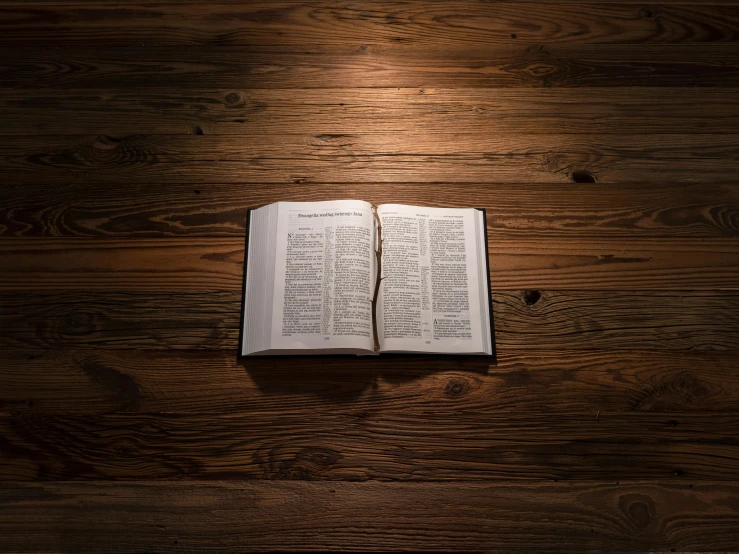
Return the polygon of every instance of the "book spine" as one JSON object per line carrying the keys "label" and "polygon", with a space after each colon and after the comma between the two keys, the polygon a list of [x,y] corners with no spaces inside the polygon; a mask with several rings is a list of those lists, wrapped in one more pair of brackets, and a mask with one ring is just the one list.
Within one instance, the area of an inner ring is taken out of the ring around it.
{"label": "book spine", "polygon": [[372,328],[374,344],[374,352],[379,353],[380,348],[378,331],[377,326],[377,305],[382,277],[382,225],[377,211],[377,207],[373,205],[372,210],[376,224],[377,230],[377,247],[375,251],[376,257],[376,278],[373,296],[371,304],[372,316]]}

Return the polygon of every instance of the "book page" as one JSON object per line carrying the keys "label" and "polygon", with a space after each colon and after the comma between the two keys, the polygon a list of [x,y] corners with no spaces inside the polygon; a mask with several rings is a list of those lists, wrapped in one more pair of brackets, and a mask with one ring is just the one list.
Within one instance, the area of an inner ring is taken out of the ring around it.
{"label": "book page", "polygon": [[378,326],[382,351],[408,351],[442,353],[484,353],[489,343],[489,327],[487,321],[487,283],[482,286],[479,250],[479,229],[475,210],[418,207],[398,205],[382,205],[378,210],[382,226],[382,278],[378,308]]}
{"label": "book page", "polygon": [[297,203],[278,203],[278,216],[271,342],[271,349],[340,349],[355,348],[373,350],[372,328],[371,297],[375,282],[374,267],[374,220],[371,205],[364,201],[338,201]]}

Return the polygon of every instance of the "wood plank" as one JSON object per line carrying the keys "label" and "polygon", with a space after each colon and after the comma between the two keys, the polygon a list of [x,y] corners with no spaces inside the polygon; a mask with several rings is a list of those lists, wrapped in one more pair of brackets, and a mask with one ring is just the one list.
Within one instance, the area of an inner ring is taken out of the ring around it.
{"label": "wood plank", "polygon": [[131,350],[120,351],[80,347],[75,349],[36,350],[6,350],[0,360],[0,411],[39,414],[67,413],[150,412],[227,413],[248,407],[253,411],[357,413],[361,412],[460,413],[590,413],[599,418],[599,413],[637,411],[668,412],[679,425],[680,413],[739,412],[739,368],[734,351],[698,352],[599,350],[550,350],[504,347],[494,362],[477,358],[446,358],[414,356],[368,359],[299,357],[286,364],[280,360],[256,359],[238,362],[233,351]]}
{"label": "wood plank", "polygon": [[[46,6],[75,7],[86,4],[100,4],[102,0],[3,0],[3,6],[26,6],[30,4],[41,4]],[[699,5],[703,4],[714,5],[739,5],[739,0],[670,0],[665,4],[676,5]],[[616,4],[620,5],[637,4],[644,4],[638,0],[600,0],[597,4]],[[164,0],[156,4],[172,4],[184,6],[200,3],[196,0]],[[293,5],[296,0],[269,0],[270,5],[280,6],[285,5]],[[242,4],[244,0],[219,0],[213,4]],[[568,0],[567,4],[593,4],[595,0]],[[559,4],[562,0],[536,0],[536,4]],[[117,4],[141,4],[141,0],[120,0]],[[445,0],[450,3],[473,3],[477,0]],[[529,0],[500,0],[506,2],[532,3]],[[304,3],[321,4],[324,0],[304,0]]]}
{"label": "wood plank", "polygon": [[[191,4],[184,10],[178,5],[150,3],[127,9],[103,3],[66,6],[5,6],[0,14],[4,32],[0,38],[0,46],[34,46],[87,45],[123,47],[136,43],[149,48],[160,46],[229,46],[271,43],[302,45],[351,42],[364,43],[410,42],[416,44],[460,43],[507,44],[518,42],[553,44],[581,43],[588,44],[613,44],[731,42],[739,38],[739,7],[731,5],[663,5],[653,8],[618,3],[527,4],[524,12],[519,2],[482,3],[445,1],[408,2],[374,2],[370,5],[348,3],[295,1],[273,4],[269,2],[251,2],[245,5],[209,3]],[[125,21],[125,32],[120,31]]]}
{"label": "wood plank", "polygon": [[422,187],[412,184],[373,185],[369,184],[341,185],[291,184],[285,186],[224,184],[200,186],[181,183],[154,187],[142,183],[121,187],[107,187],[105,183],[83,185],[5,187],[0,194],[0,235],[29,236],[63,236],[158,237],[184,235],[199,236],[243,236],[246,209],[282,200],[305,201],[345,198],[361,198],[377,204],[389,202],[438,206],[460,205],[464,207],[486,206],[488,211],[488,233],[495,239],[517,237],[525,226],[527,237],[562,237],[586,235],[595,238],[620,237],[736,237],[739,231],[735,222],[739,191],[736,185],[625,184],[615,188],[583,183],[573,187],[554,185],[521,186],[502,184],[427,184]]}
{"label": "wood plank", "polygon": [[371,89],[304,89],[204,90],[150,89],[126,92],[120,90],[72,91],[41,89],[0,89],[0,109],[4,114],[3,135],[57,135],[104,134],[115,138],[141,134],[211,134],[260,136],[274,134],[353,135],[360,129],[362,134],[417,133],[522,134],[627,134],[631,136],[650,133],[683,134],[703,133],[734,134],[739,127],[738,90],[730,88],[684,88],[636,87],[557,89],[442,89],[419,87]]}
{"label": "wood plank", "polygon": [[[0,290],[7,292],[54,291],[135,290],[207,291],[226,290],[238,294],[242,287],[244,247],[244,237],[129,239],[70,237],[4,237],[0,260]],[[496,239],[489,237],[490,267],[492,288],[498,291],[543,288],[553,289],[626,290],[637,288],[657,290],[672,289],[739,290],[739,242],[731,238],[665,239],[619,239],[553,238],[549,240],[533,239]]]}
{"label": "wood plank", "polygon": [[739,549],[736,529],[739,524],[738,487],[724,482],[706,482],[690,485],[665,479],[656,482],[524,483],[330,483],[286,482],[148,483],[86,482],[70,483],[5,483],[0,486],[0,548],[5,550],[66,552],[199,551],[232,552],[278,550],[411,550],[526,551],[550,549],[568,551],[729,551]]}
{"label": "wood plank", "polygon": [[[545,353],[552,350],[614,349],[628,351],[637,349],[660,350],[737,350],[739,346],[739,293],[708,291],[543,291],[493,291],[493,300],[496,349],[499,355],[525,350]],[[77,348],[223,350],[229,355],[236,356],[241,296],[240,291],[182,292],[164,291],[164,286],[145,293],[139,290],[112,292],[106,289],[99,291],[90,290],[49,292],[42,294],[29,294],[19,290],[0,296],[4,310],[0,315],[0,345],[9,348],[73,349]]]}
{"label": "wood plank", "polygon": [[[471,133],[421,133],[415,132],[364,134],[356,129],[352,134],[285,134],[231,136],[223,135],[44,136],[0,136],[0,176],[7,185],[41,184],[46,191],[53,185],[91,183],[98,191],[106,184],[131,186],[132,182],[165,184],[342,183],[523,183],[570,183],[575,171],[586,171],[600,184],[643,183],[735,183],[739,167],[739,135],[685,134],[609,135],[497,135],[492,128]],[[7,189],[0,194],[7,197],[13,192]]]}
{"label": "wood plank", "polygon": [[[489,237],[494,241],[519,238],[523,231],[528,238],[600,238],[739,237],[739,183],[715,184],[694,184],[665,181],[654,183],[624,183],[614,187],[596,183],[579,183],[573,186],[559,184],[445,183],[392,183],[318,184],[312,183],[266,184],[220,183],[200,185],[182,182],[154,183],[145,181],[116,185],[90,178],[78,183],[10,184],[7,177],[0,191],[0,236],[59,236],[170,237],[177,236],[244,237],[245,213],[248,208],[280,201],[312,201],[348,198],[362,199],[376,204],[391,203],[437,206],[486,207]],[[125,165],[116,165],[125,174]]]}
{"label": "wood plank", "polygon": [[[632,335],[642,335],[634,341],[642,347],[661,349],[736,349],[739,336],[739,311],[734,306],[728,310],[718,310],[720,293],[711,292],[702,294],[677,292],[634,292],[614,293],[601,300],[602,293],[588,292],[537,291],[505,293],[496,291],[493,298],[496,344],[536,350],[544,343],[577,344],[577,348],[601,348],[622,349]],[[723,301],[732,303],[739,299],[732,295],[724,297]],[[529,329],[529,333],[520,333],[521,328]]]}
{"label": "wood plank", "polygon": [[333,411],[277,410],[270,406],[264,412],[250,408],[226,413],[164,413],[66,414],[0,413],[0,433],[4,455],[0,463],[0,481],[107,479],[124,480],[163,479],[238,479],[367,481],[372,480],[415,481],[443,480],[492,481],[503,479],[563,479],[568,481],[684,478],[735,481],[739,465],[738,413],[667,414],[650,412],[561,414],[519,413],[497,410],[486,413],[453,414],[430,411],[421,413],[360,411],[344,414]]}
{"label": "wood plank", "polygon": [[53,293],[41,295],[16,293],[2,295],[1,329],[0,340],[5,346],[62,349],[90,348],[139,349],[177,349],[230,350],[235,358],[237,350],[241,291],[226,290],[207,293],[141,292],[119,292],[101,291]]}
{"label": "wood plank", "polygon": [[227,83],[236,89],[271,88],[345,88],[349,82],[354,88],[403,87],[607,87],[630,86],[667,87],[690,86],[739,87],[739,48],[733,43],[674,44],[667,48],[663,44],[547,45],[515,41],[511,44],[463,43],[442,45],[405,43],[358,44],[353,40],[335,44],[295,45],[247,45],[232,47],[160,47],[153,49],[132,43],[123,48],[95,49],[83,48],[6,48],[0,51],[0,88],[40,88],[128,89],[137,88],[217,88]]}

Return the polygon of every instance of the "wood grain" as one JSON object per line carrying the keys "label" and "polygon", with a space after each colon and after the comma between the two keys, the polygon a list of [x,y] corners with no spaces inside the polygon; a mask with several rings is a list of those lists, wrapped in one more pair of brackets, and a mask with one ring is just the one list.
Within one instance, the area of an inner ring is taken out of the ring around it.
{"label": "wood grain", "polygon": [[[41,4],[47,6],[67,7],[89,4],[100,4],[102,0],[4,0],[3,4],[10,7],[25,6],[32,4]],[[670,0],[669,5],[699,5],[703,4],[716,5],[719,0]],[[189,4],[198,4],[198,0],[166,0],[158,4],[172,4],[177,5],[186,10]],[[624,5],[635,4],[640,5],[644,3],[637,0],[601,0],[598,4],[611,4]],[[293,5],[296,0],[269,0],[270,5]],[[593,4],[595,0],[570,0],[566,3],[572,5],[579,4]],[[220,0],[215,4],[242,4],[244,0]],[[721,5],[733,6],[739,4],[739,0],[720,0]],[[536,4],[559,4],[562,0],[536,0]],[[117,4],[141,4],[140,0],[121,0]],[[476,0],[445,0],[451,4],[458,2],[472,2]],[[319,3],[324,0],[303,0],[307,3]],[[508,2],[516,2],[520,0],[501,0]]]}
{"label": "wood grain", "polygon": [[316,90],[260,89],[245,91],[231,89],[205,90],[149,89],[129,92],[121,89],[76,91],[33,89],[0,89],[0,109],[4,114],[3,135],[56,135],[105,134],[114,138],[142,134],[220,134],[224,135],[301,134],[319,135],[356,134],[359,127],[363,134],[414,133],[576,134],[616,134],[683,133],[736,134],[739,118],[737,88],[686,88],[634,87],[558,89],[449,89],[418,87],[373,89],[353,88]]}
{"label": "wood grain", "polygon": [[76,349],[60,343],[58,349],[6,350],[0,361],[0,411],[33,414],[135,412],[226,413],[241,410],[288,412],[375,413],[393,412],[453,414],[504,413],[583,413],[599,418],[599,413],[640,411],[669,413],[679,424],[681,413],[739,412],[739,371],[735,351],[706,352],[604,350],[578,350],[574,340],[569,350],[517,349],[501,344],[497,360],[411,356],[370,359],[298,357],[286,365],[283,360],[253,359],[238,362],[233,351],[142,350],[118,350],[94,349],[94,343]]}
{"label": "wood grain", "polygon": [[[35,189],[49,193],[48,183],[78,185],[91,184],[98,190],[116,185],[113,190],[151,184],[209,184],[364,183],[481,183],[532,184],[571,183],[574,171],[587,171],[600,185],[631,183],[735,183],[739,168],[739,135],[717,135],[649,134],[637,137],[625,135],[532,135],[498,136],[492,128],[474,133],[408,133],[348,134],[211,135],[55,136],[0,136],[0,176],[7,185],[43,185]],[[0,193],[7,198],[13,194],[12,188]],[[671,187],[676,196],[681,195],[681,187]],[[20,194],[35,199],[37,194]]]}
{"label": "wood grain", "polygon": [[470,44],[510,44],[517,42],[556,44],[580,43],[591,44],[612,44],[732,42],[739,38],[739,8],[732,5],[662,5],[653,9],[631,4],[528,4],[523,14],[518,2],[479,3],[454,1],[348,3],[299,2],[254,2],[244,5],[208,3],[188,5],[185,11],[178,5],[150,3],[126,9],[100,3],[77,6],[6,6],[0,14],[3,31],[0,46],[33,46],[88,45],[126,47],[136,43],[148,48],[164,46],[246,46],[257,43],[278,41],[285,44],[302,45],[321,43],[377,43],[410,42],[416,44],[436,44],[443,42]]}
{"label": "wood grain", "polygon": [[[451,183],[335,184],[291,183],[278,186],[271,184],[218,183],[210,184],[130,182],[119,186],[90,179],[77,183],[4,185],[0,190],[0,236],[137,237],[244,237],[246,209],[279,201],[312,201],[348,198],[361,199],[377,204],[390,203],[437,206],[486,207],[488,234],[492,241],[520,238],[522,233],[531,238],[568,238],[615,239],[686,237],[739,237],[739,184],[629,183],[610,186],[601,183],[555,184]],[[120,173],[127,172],[119,165]]]}
{"label": "wood grain", "polygon": [[[670,0],[655,6],[632,0],[597,2],[432,0],[363,2],[339,0],[216,1],[7,0],[0,7],[0,486],[0,551],[114,552],[343,550],[590,551],[718,551],[739,549],[739,439],[739,182],[739,0]],[[441,357],[237,359],[245,209],[281,200],[348,199],[487,208],[497,358]]]}
{"label": "wood grain", "polygon": [[[720,482],[699,483],[694,486],[665,479],[657,482],[537,483],[332,483],[329,488],[320,483],[290,482],[226,482],[189,484],[96,482],[92,483],[8,483],[0,485],[0,527],[7,531],[0,535],[0,549],[19,551],[65,551],[98,552],[101,547],[114,552],[135,551],[180,552],[184,550],[238,552],[249,550],[430,550],[554,550],[665,551],[730,550],[736,547],[736,529],[739,524],[738,487]],[[226,530],[214,537],[213,529]]]}
{"label": "wood grain", "polygon": [[349,40],[339,44],[283,45],[276,42],[236,47],[161,47],[154,49],[131,44],[123,48],[97,49],[93,52],[85,48],[6,48],[0,51],[0,88],[92,89],[116,87],[124,90],[173,87],[214,89],[226,83],[238,89],[267,88],[343,88],[349,83],[355,88],[402,87],[573,87],[662,86],[739,87],[739,50],[735,43],[672,44],[668,48],[660,44],[587,44],[536,44],[514,41],[510,44],[471,43],[419,44],[403,42],[364,44]]}
{"label": "wood grain", "polygon": [[[503,292],[493,289],[493,300],[496,349],[499,355],[522,350],[533,351],[598,349],[623,350],[645,349],[658,350],[736,350],[739,346],[739,293],[723,291],[563,291],[541,290],[533,294],[522,291]],[[29,294],[20,290],[0,296],[4,310],[0,317],[0,344],[9,348],[75,349],[79,348],[221,350],[236,356],[241,302],[240,291],[182,292],[142,291],[138,290],[114,292],[105,288],[96,292],[89,287],[85,290]]]}
{"label": "wood grain", "polygon": [[[228,290],[237,295],[242,289],[244,246],[244,238],[201,238],[131,239],[59,237],[5,237],[0,255],[0,290],[7,292],[47,291],[142,290],[201,291]],[[490,267],[492,288],[497,291],[542,288],[560,289],[629,290],[636,288],[661,290],[670,289],[739,290],[739,243],[731,238],[607,240],[567,238],[494,240],[489,237]]]}
{"label": "wood grain", "polygon": [[204,413],[129,413],[99,414],[92,418],[84,414],[0,414],[0,433],[4,455],[0,465],[0,481],[107,479],[261,479],[365,481],[370,480],[416,481],[445,480],[491,481],[505,479],[611,480],[684,478],[735,481],[739,465],[738,414],[730,412],[671,415],[651,412],[603,413],[517,414],[502,410],[468,414],[425,412],[358,410],[353,413],[275,409],[256,411],[249,407],[224,414]]}

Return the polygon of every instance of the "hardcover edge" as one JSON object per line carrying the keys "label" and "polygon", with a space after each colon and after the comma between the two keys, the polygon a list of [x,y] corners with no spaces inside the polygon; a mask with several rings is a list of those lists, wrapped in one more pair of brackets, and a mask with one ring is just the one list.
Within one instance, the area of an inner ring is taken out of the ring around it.
{"label": "hardcover edge", "polygon": [[243,267],[242,288],[240,315],[239,342],[237,356],[237,360],[242,360],[247,358],[247,356],[243,354],[244,346],[243,342],[244,338],[245,313],[246,305],[246,288],[247,268],[249,252],[250,225],[251,221],[251,213],[254,209],[248,208],[246,216],[246,223],[245,242]]}
{"label": "hardcover edge", "polygon": [[488,356],[497,359],[494,326],[494,317],[493,302],[491,284],[490,273],[488,232],[486,210],[485,208],[475,208],[482,212],[483,216],[485,251],[485,260],[487,283],[487,293],[488,297],[487,301],[488,305],[490,332],[491,348],[491,352]]}

